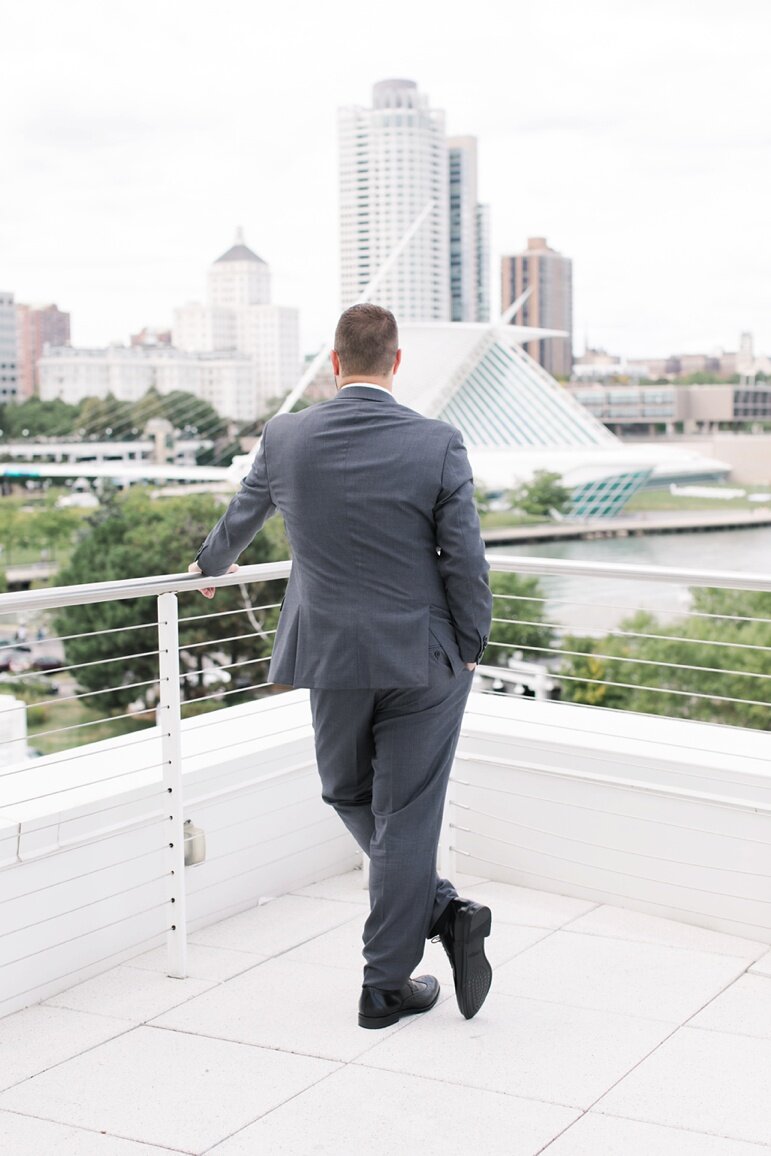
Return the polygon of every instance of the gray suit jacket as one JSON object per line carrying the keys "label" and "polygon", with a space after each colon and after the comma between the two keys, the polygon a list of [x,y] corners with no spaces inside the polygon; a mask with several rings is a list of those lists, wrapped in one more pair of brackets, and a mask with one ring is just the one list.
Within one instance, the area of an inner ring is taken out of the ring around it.
{"label": "gray suit jacket", "polygon": [[492,603],[468,457],[459,432],[447,423],[428,419],[399,404],[389,393],[363,386],[349,386],[332,399],[295,414],[279,415],[266,424],[259,452],[242,486],[196,556],[205,575],[223,575],[277,508],[283,515],[294,561],[280,617],[269,677],[278,684],[329,689],[399,688],[429,685],[429,649],[441,647],[457,674],[466,662],[479,661],[488,640]]}

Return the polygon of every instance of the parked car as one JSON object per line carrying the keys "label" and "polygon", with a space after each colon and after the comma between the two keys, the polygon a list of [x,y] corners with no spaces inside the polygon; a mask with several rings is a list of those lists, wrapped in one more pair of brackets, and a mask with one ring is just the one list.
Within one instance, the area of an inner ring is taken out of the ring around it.
{"label": "parked car", "polygon": [[57,670],[64,664],[64,660],[52,655],[38,655],[31,661],[31,669],[43,672],[48,671]]}
{"label": "parked car", "polygon": [[7,673],[18,673],[29,669],[30,665],[30,648],[26,646],[20,645],[9,649],[0,650],[0,672]]}

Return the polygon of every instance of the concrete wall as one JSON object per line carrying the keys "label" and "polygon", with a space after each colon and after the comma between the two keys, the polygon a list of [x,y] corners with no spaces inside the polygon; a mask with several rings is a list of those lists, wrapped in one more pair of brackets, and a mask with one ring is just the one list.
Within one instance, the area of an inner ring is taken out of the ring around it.
{"label": "concrete wall", "polygon": [[771,434],[742,434],[716,433],[700,437],[683,439],[675,438],[667,438],[667,445],[679,444],[686,448],[729,463],[732,467],[731,483],[771,485]]}

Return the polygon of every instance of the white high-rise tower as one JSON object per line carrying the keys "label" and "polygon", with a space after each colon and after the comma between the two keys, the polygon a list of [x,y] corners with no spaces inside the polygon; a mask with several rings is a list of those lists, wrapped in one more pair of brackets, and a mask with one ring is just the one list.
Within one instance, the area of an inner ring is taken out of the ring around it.
{"label": "white high-rise tower", "polygon": [[433,210],[375,293],[372,300],[393,310],[399,321],[444,321],[450,319],[448,191],[448,164],[443,112],[429,108],[428,101],[412,80],[384,80],[373,87],[373,108],[351,107],[339,110],[341,270],[341,296],[343,308],[359,299],[364,288],[430,200],[434,205]]}

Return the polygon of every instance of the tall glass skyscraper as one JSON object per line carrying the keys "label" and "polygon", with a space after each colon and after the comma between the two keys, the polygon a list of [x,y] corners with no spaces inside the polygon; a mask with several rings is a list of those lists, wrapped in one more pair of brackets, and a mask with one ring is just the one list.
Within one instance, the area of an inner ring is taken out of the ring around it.
{"label": "tall glass skyscraper", "polygon": [[443,112],[429,107],[427,98],[411,80],[391,79],[374,85],[372,108],[348,107],[339,111],[341,272],[341,297],[343,308],[355,302],[430,200],[435,204],[433,210],[380,286],[372,299],[393,310],[400,321],[445,321],[450,319],[448,156]]}
{"label": "tall glass skyscraper", "polygon": [[15,401],[18,396],[18,370],[17,347],[16,312],[13,293],[0,291],[0,402]]}
{"label": "tall glass skyscraper", "polygon": [[449,186],[450,271],[451,320],[462,322],[487,322],[490,318],[489,281],[489,206],[478,204],[477,191],[477,141],[472,135],[448,139]]}

